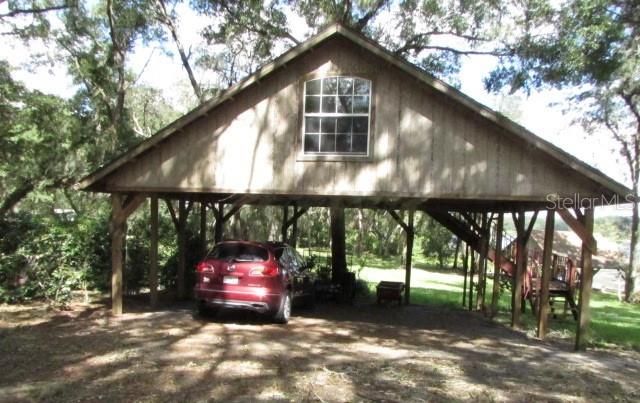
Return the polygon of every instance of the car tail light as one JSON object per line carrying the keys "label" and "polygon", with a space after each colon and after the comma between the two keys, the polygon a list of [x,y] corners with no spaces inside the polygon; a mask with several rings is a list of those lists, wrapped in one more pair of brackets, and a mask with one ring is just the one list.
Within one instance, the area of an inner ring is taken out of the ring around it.
{"label": "car tail light", "polygon": [[256,276],[260,277],[269,276],[274,276],[278,274],[278,267],[275,265],[271,265],[267,266],[257,266],[251,269],[249,273],[250,276]]}
{"label": "car tail light", "polygon": [[207,272],[211,273],[214,272],[214,267],[210,264],[206,262],[199,262],[196,267],[196,271],[199,273],[203,273]]}

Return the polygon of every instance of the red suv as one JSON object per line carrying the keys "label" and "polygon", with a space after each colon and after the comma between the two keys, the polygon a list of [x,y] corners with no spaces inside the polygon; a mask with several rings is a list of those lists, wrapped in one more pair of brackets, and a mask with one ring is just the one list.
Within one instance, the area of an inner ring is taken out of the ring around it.
{"label": "red suv", "polygon": [[196,275],[195,296],[199,313],[203,314],[215,311],[219,308],[238,308],[271,315],[277,323],[287,323],[289,319],[293,300],[301,299],[308,303],[313,303],[314,289],[314,280],[297,251],[293,248],[283,243],[268,242],[264,243],[244,241],[224,241],[216,245],[212,250],[196,267]]}

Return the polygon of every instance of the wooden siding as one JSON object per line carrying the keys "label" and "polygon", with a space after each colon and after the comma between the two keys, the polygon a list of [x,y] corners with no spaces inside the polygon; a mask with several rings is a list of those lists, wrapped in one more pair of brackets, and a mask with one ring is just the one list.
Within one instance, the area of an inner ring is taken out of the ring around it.
{"label": "wooden siding", "polygon": [[[244,193],[271,194],[376,196],[508,200],[544,200],[548,193],[598,195],[602,192],[600,186],[474,112],[444,96],[411,76],[344,38],[337,37],[328,40],[197,120],[104,178],[104,190],[109,191]],[[371,140],[371,156],[365,160],[312,160],[300,154],[302,82],[311,75],[360,75],[373,80],[374,105]]]}

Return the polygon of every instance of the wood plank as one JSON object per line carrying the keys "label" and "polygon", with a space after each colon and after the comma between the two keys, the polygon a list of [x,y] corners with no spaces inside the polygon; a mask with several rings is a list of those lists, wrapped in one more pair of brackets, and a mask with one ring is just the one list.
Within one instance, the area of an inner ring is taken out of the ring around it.
{"label": "wood plank", "polygon": [[499,212],[496,225],[496,246],[494,256],[494,275],[492,292],[491,313],[492,319],[497,314],[498,308],[498,303],[500,295],[500,279],[501,273],[502,245],[503,228],[504,220],[504,214]]}
{"label": "wood plank", "polygon": [[123,311],[123,252],[124,230],[124,222],[121,218],[122,203],[124,202],[124,198],[121,194],[115,193],[111,195],[112,215],[110,224],[111,236],[111,264],[112,268],[111,283],[112,313],[115,315],[121,315]]}
{"label": "wood plank", "polygon": [[465,250],[463,264],[463,270],[464,276],[463,287],[462,306],[465,307],[466,305],[467,285],[467,281],[469,266],[469,245],[465,243]]}
{"label": "wood plank", "polygon": [[207,244],[207,207],[206,203],[200,202],[200,232],[201,250],[201,254],[204,258],[208,251]]}
{"label": "wood plank", "polygon": [[597,254],[597,242],[593,236],[584,225],[567,210],[560,208],[556,210],[565,223],[579,236],[586,248],[588,248],[592,254]]}
{"label": "wood plank", "polygon": [[409,210],[408,215],[408,221],[407,225],[408,229],[406,232],[406,246],[405,269],[405,288],[404,301],[405,305],[410,305],[411,274],[412,267],[412,256],[414,240],[414,218],[415,210]]}
{"label": "wood plank", "polygon": [[185,277],[186,273],[186,227],[188,211],[186,200],[182,199],[179,202],[178,227],[178,256],[177,281],[177,295],[178,299],[184,299],[186,295],[186,281]]}
{"label": "wood plank", "polygon": [[158,199],[157,195],[151,196],[150,205],[150,251],[149,249],[150,257],[149,277],[150,299],[150,303],[151,307],[156,307],[158,300]]}
{"label": "wood plank", "polygon": [[[592,288],[593,277],[592,250],[588,242],[583,242],[582,249],[582,268],[580,286],[578,320],[575,342],[575,350],[578,351],[585,349],[589,341],[590,309],[590,303]],[[592,237],[594,221],[594,208],[584,208],[583,226],[588,239]]]}
{"label": "wood plank", "polygon": [[519,328],[521,324],[522,292],[523,281],[526,269],[526,257],[525,250],[526,246],[524,237],[525,233],[525,215],[523,211],[520,211],[514,214],[514,222],[516,226],[517,237],[516,238],[516,270],[512,278],[512,299],[511,304],[512,308],[511,323],[511,327],[515,328]]}
{"label": "wood plank", "polygon": [[547,210],[547,215],[545,225],[545,232],[543,250],[542,275],[540,293],[538,296],[539,303],[538,312],[537,337],[544,340],[548,327],[548,318],[550,309],[549,302],[550,281],[553,269],[552,260],[553,250],[554,224],[555,212],[552,210]]}

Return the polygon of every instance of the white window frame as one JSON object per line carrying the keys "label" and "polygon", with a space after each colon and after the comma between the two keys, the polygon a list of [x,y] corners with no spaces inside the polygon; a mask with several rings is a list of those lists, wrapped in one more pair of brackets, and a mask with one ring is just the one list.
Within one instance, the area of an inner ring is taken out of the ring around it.
{"label": "white window frame", "polygon": [[[304,156],[318,156],[359,157],[369,157],[371,148],[372,130],[371,124],[373,88],[373,83],[371,79],[352,75],[329,75],[331,76],[313,77],[305,81],[303,87],[302,117],[301,144],[301,154]],[[334,149],[337,149],[337,135],[350,134],[351,148],[353,150],[353,142],[354,136],[366,136],[366,151],[355,152],[353,151],[321,151],[323,146],[322,141],[323,137],[321,128],[317,133],[307,133],[306,127],[307,117],[326,118],[335,117],[337,126],[337,118],[344,117],[365,117],[367,120],[367,133],[354,133],[352,125],[350,133],[342,133],[334,131],[336,138],[336,144]],[[350,79],[354,80],[350,94],[342,94],[336,88],[336,110],[340,96],[352,96],[352,108],[353,108],[355,97],[360,96],[368,96],[367,112],[350,113],[344,112],[322,112],[323,100],[327,95],[335,95],[333,94],[324,94],[324,81],[333,78],[337,79],[337,87],[341,79]],[[319,112],[306,112],[307,94],[307,83],[320,79],[320,93],[309,95],[320,98]],[[318,151],[305,151],[306,135],[318,135]],[[368,82],[368,94],[355,94],[355,80],[360,80]]]}

